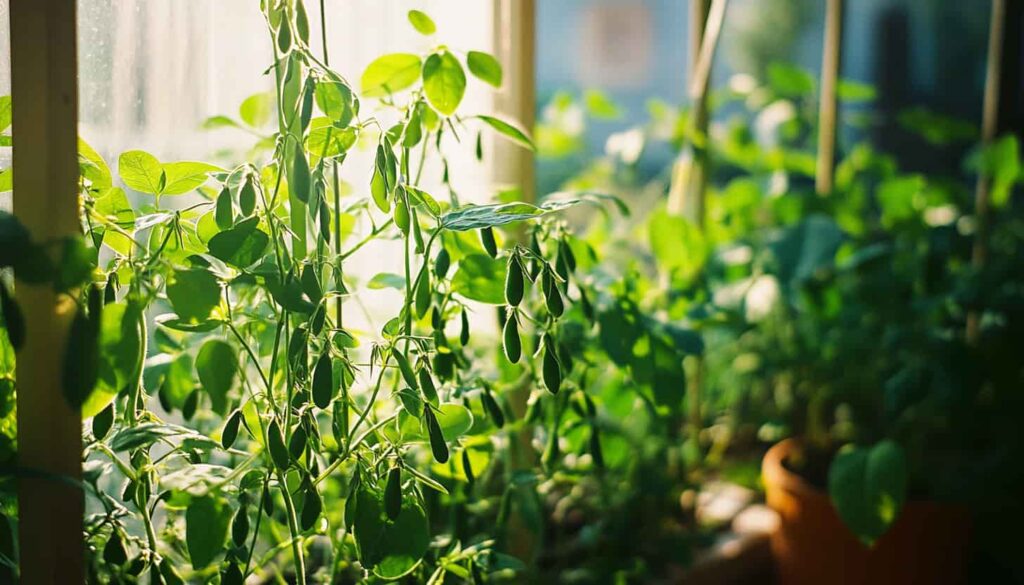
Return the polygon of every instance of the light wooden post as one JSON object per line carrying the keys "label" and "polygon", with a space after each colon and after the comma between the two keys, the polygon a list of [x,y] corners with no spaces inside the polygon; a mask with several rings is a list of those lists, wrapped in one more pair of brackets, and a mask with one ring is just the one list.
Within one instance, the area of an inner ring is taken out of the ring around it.
{"label": "light wooden post", "polygon": [[[17,357],[18,458],[22,473],[18,480],[21,583],[37,585],[65,585],[83,582],[83,530],[84,494],[76,483],[81,477],[81,414],[66,403],[61,388],[61,366],[69,317],[75,308],[72,299],[57,297],[49,285],[34,285],[18,282],[16,294],[26,317],[27,341]],[[13,122],[14,212],[38,242],[80,233],[78,210],[76,0],[18,0],[10,2],[10,22]]]}
{"label": "light wooden post", "polygon": [[[532,133],[536,121],[535,58],[535,39],[536,15],[535,0],[495,0],[494,35],[497,58],[503,63],[505,73],[502,87],[495,96],[495,109],[498,113],[519,123],[523,128]],[[533,153],[509,141],[497,137],[492,141],[491,150],[494,161],[500,161],[493,169],[494,180],[499,183],[518,185],[522,190],[521,200],[531,202],[536,200],[534,157]]]}
{"label": "light wooden post", "polygon": [[834,176],[837,123],[837,102],[836,89],[838,81],[841,57],[843,0],[827,0],[825,28],[823,47],[819,112],[819,130],[818,153],[816,172],[816,192],[822,196],[830,194],[834,187]]}

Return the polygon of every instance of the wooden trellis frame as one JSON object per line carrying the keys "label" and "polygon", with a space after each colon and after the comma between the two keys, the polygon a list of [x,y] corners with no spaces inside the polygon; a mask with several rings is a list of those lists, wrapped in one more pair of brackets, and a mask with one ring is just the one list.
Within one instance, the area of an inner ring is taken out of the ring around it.
{"label": "wooden trellis frame", "polygon": [[[17,356],[17,376],[19,548],[21,582],[36,585],[84,583],[83,544],[84,493],[81,488],[81,413],[67,405],[61,390],[61,366],[66,331],[76,306],[72,299],[57,296],[49,285],[32,285],[18,281],[17,296],[26,317],[27,341]],[[36,241],[45,242],[80,232],[78,203],[77,100],[76,0],[11,1],[10,22],[13,122],[14,212]]]}

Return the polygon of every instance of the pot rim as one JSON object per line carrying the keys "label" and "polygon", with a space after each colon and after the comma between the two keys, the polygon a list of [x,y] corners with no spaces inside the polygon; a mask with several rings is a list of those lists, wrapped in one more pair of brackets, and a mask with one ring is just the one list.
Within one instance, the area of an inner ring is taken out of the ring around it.
{"label": "pot rim", "polygon": [[801,476],[788,469],[784,464],[785,459],[799,447],[800,443],[799,439],[793,438],[787,438],[773,445],[765,454],[762,464],[762,473],[766,490],[771,486],[776,486],[784,490],[800,494],[805,497],[826,500],[831,504],[826,492],[810,483]]}

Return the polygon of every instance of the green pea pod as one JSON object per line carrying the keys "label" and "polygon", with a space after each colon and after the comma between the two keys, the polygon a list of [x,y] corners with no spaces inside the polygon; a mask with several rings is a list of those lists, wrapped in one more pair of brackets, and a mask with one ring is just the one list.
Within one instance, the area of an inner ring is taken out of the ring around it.
{"label": "green pea pod", "polygon": [[311,180],[310,171],[304,150],[296,146],[293,160],[292,171],[289,188],[291,193],[300,201],[308,204],[311,185]]}
{"label": "green pea pod", "polygon": [[214,217],[216,225],[222,230],[226,230],[232,227],[234,222],[233,213],[233,205],[230,190],[225,186],[218,195],[215,204]]}
{"label": "green pea pod", "polygon": [[426,367],[421,367],[418,373],[419,382],[419,386],[426,400],[435,406],[439,405],[439,397],[435,385],[429,372]]}
{"label": "green pea pod", "polygon": [[560,388],[561,382],[561,369],[556,354],[557,350],[549,334],[545,334],[544,341],[544,352],[542,368],[542,373],[544,382],[548,390],[553,394],[557,394]]}
{"label": "green pea pod", "polygon": [[302,42],[308,45],[309,41],[309,23],[303,0],[300,0],[295,3],[295,19],[296,31]]}
{"label": "green pea pod", "polygon": [[395,199],[394,220],[397,227],[401,230],[403,234],[408,235],[410,226],[410,214],[404,197],[399,193]]}
{"label": "green pea pod", "polygon": [[375,204],[381,212],[386,213],[390,212],[390,202],[388,196],[387,186],[382,172],[379,168],[375,167],[371,180],[371,194]]}
{"label": "green pea pod", "polygon": [[463,472],[467,480],[467,484],[471,487],[475,484],[475,475],[471,465],[471,461],[469,456],[468,449],[463,449],[461,457],[462,459]]}
{"label": "green pea pod", "polygon": [[483,246],[488,255],[492,258],[496,258],[498,253],[497,246],[494,235],[493,228],[489,227],[485,227],[480,230],[480,237]]}
{"label": "green pea pod", "polygon": [[314,268],[313,264],[306,264],[302,270],[301,279],[301,284],[304,292],[309,298],[313,304],[319,303],[322,298],[322,290],[319,279]]}
{"label": "green pea pod", "polygon": [[[70,328],[64,354],[62,378],[62,388],[66,399],[73,408],[78,409],[85,403],[97,383],[99,358],[98,341],[101,311],[97,310],[88,314],[79,307],[74,316]],[[90,306],[95,305],[90,298]]]}
{"label": "green pea pod", "polygon": [[416,377],[406,356],[400,352],[397,348],[392,348],[392,355],[397,363],[403,378],[408,386],[414,389],[418,389],[418,385]]}
{"label": "green pea pod", "polygon": [[416,314],[418,318],[423,318],[430,307],[431,301],[431,285],[429,275],[429,271],[425,268],[420,272],[420,276],[417,280],[417,284],[414,301]]}
{"label": "green pea pod", "polygon": [[521,357],[522,351],[521,342],[518,329],[517,319],[514,313],[506,319],[503,331],[504,350],[506,358],[512,363],[518,363]]}
{"label": "green pea pod", "polygon": [[303,132],[308,129],[312,116],[312,109],[314,97],[315,82],[311,77],[307,77],[304,87],[304,91],[300,111],[300,126]]}
{"label": "green pea pod", "polygon": [[120,534],[115,530],[108,539],[104,547],[103,554],[104,561],[110,565],[119,566],[123,565],[127,560],[127,556]]}
{"label": "green pea pod", "polygon": [[434,306],[431,312],[431,325],[432,329],[436,332],[443,332],[444,328],[444,322],[440,311],[438,307]]}
{"label": "green pea pod", "polygon": [[242,417],[242,412],[236,409],[229,417],[225,424],[222,434],[221,443],[224,449],[230,449],[236,441],[238,434]]}
{"label": "green pea pod", "polygon": [[314,485],[307,479],[305,482],[305,491],[300,523],[303,531],[308,531],[314,527],[322,512],[322,501]]}
{"label": "green pea pod", "polygon": [[252,215],[254,213],[256,205],[256,191],[255,186],[251,177],[248,177],[245,181],[239,193],[239,204],[243,215],[248,216]]}
{"label": "green pea pod", "polygon": [[507,267],[507,271],[505,283],[505,298],[507,303],[511,306],[518,306],[523,299],[524,291],[524,276],[522,267],[517,254],[513,254],[509,256]]}
{"label": "green pea pod", "polygon": [[244,503],[238,509],[232,522],[231,531],[233,542],[238,546],[244,546],[248,537],[250,525],[249,524],[248,512]]}
{"label": "green pea pod", "polygon": [[464,346],[468,344],[470,339],[470,328],[469,324],[468,315],[464,307],[462,308],[461,315],[460,342]]}
{"label": "green pea pod", "polygon": [[427,428],[432,452],[434,459],[439,463],[446,463],[449,458],[449,451],[439,424],[431,407],[427,406],[424,410],[424,414],[425,424]]}
{"label": "green pea pod", "polygon": [[558,244],[558,254],[564,261],[565,265],[569,272],[574,272],[576,268],[576,259],[571,247],[565,239],[561,239]]}
{"label": "green pea pod", "polygon": [[272,517],[274,513],[274,501],[270,494],[269,485],[269,480],[264,484],[263,493],[261,498],[263,511],[268,517]]}
{"label": "green pea pod", "polygon": [[314,312],[310,320],[310,331],[315,335],[319,335],[323,330],[326,319],[326,303],[321,302],[314,311]]}
{"label": "green pea pod", "polygon": [[581,288],[579,289],[580,295],[580,302],[583,313],[586,319],[592,323],[594,322],[595,318],[594,308],[584,290]]}
{"label": "green pea pod", "polygon": [[419,223],[416,209],[414,206],[411,210],[411,224],[415,245],[415,254],[423,255],[425,251],[425,244],[422,231]]}
{"label": "green pea pod", "polygon": [[277,44],[278,50],[282,53],[286,53],[290,50],[292,41],[291,30],[289,24],[289,19],[285,18],[282,18],[277,33]]}
{"label": "green pea pod", "polygon": [[543,286],[546,306],[549,313],[556,318],[560,317],[564,311],[564,306],[560,292],[553,276],[550,271],[545,270],[543,277]]}
{"label": "green pea pod", "polygon": [[332,368],[331,360],[329,354],[325,351],[319,358],[314,369],[312,384],[312,396],[314,404],[319,408],[324,409],[328,408],[334,395]]}
{"label": "green pea pod", "polygon": [[326,203],[323,201],[319,207],[319,224],[321,236],[325,243],[329,244],[331,240],[330,223],[330,211]]}
{"label": "green pea pod", "polygon": [[304,425],[299,424],[293,432],[289,441],[288,449],[291,459],[296,461],[301,459],[305,452],[308,440],[308,436]]}
{"label": "green pea pod", "polygon": [[281,470],[286,470],[290,464],[290,458],[288,449],[285,445],[281,429],[276,419],[270,422],[267,431],[267,446],[272,460],[275,466]]}
{"label": "green pea pod", "polygon": [[598,427],[592,424],[589,442],[589,450],[595,466],[598,469],[604,469],[605,466],[603,457],[603,453],[601,445]]}
{"label": "green pea pod", "polygon": [[114,418],[114,402],[112,402],[93,418],[92,425],[93,435],[97,440],[101,440],[106,436],[113,424]]}
{"label": "green pea pod", "polygon": [[482,405],[496,427],[500,429],[504,426],[505,420],[504,414],[500,406],[494,397],[486,388],[481,394],[481,399]]}
{"label": "green pea pod", "polygon": [[442,246],[435,259],[434,271],[436,276],[440,279],[444,279],[450,267],[450,256],[446,248]]}
{"label": "green pea pod", "polygon": [[396,521],[401,511],[402,502],[401,479],[401,471],[399,467],[395,466],[389,470],[384,496],[386,516],[392,521]]}

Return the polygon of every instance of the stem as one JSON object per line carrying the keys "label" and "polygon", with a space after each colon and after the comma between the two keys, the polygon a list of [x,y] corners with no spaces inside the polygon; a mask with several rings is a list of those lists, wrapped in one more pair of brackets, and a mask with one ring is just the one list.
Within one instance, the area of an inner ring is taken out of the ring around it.
{"label": "stem", "polygon": [[305,585],[306,581],[304,555],[301,534],[298,527],[297,519],[294,505],[286,483],[285,473],[279,471],[277,475],[281,486],[282,495],[286,506],[288,526],[291,537],[291,544],[296,566],[296,580],[299,585]]}

